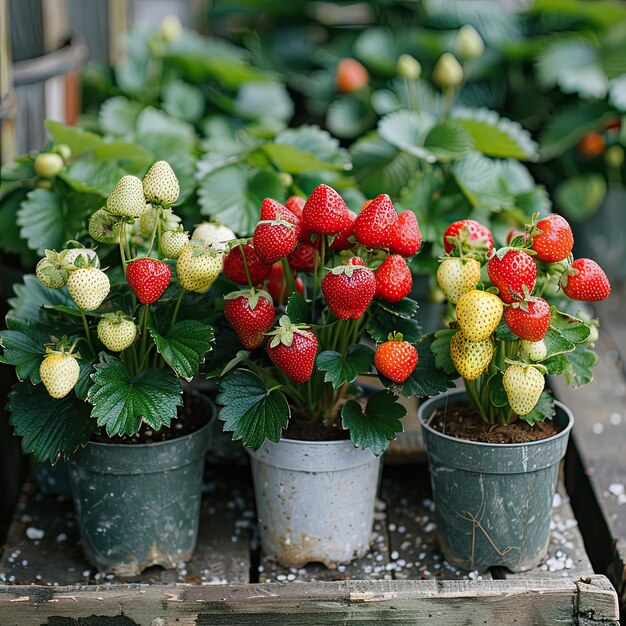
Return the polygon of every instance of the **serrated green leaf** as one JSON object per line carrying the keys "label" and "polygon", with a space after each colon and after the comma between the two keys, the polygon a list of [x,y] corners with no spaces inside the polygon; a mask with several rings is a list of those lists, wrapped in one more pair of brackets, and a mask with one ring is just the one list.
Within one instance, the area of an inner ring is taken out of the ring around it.
{"label": "serrated green leaf", "polygon": [[317,368],[325,373],[324,381],[331,383],[334,389],[336,389],[347,383],[353,382],[359,374],[365,374],[371,372],[374,356],[374,351],[366,345],[353,345],[349,350],[347,355],[343,356],[338,352],[331,350],[326,350],[318,354],[316,358],[316,362]]}
{"label": "serrated green leaf", "polygon": [[497,371],[488,379],[489,399],[492,404],[497,407],[503,407],[508,405],[508,398],[503,383],[503,372]]}
{"label": "serrated green leaf", "polygon": [[100,136],[76,126],[69,127],[59,122],[50,120],[45,120],[45,127],[56,143],[65,144],[70,147],[73,157],[93,149],[102,143],[102,139]]}
{"label": "serrated green leaf", "polygon": [[376,304],[396,317],[401,317],[406,319],[410,319],[415,317],[418,311],[419,307],[418,303],[410,298],[405,298],[399,302],[393,303],[387,302],[386,300],[380,299],[376,299]]}
{"label": "serrated green leaf", "polygon": [[519,417],[531,425],[542,422],[546,419],[552,419],[556,413],[556,409],[552,395],[545,390],[540,396],[538,401],[532,411],[525,415]]}
{"label": "serrated green leaf", "polygon": [[386,450],[390,441],[396,438],[396,434],[403,431],[403,426],[401,420],[406,414],[406,408],[398,403],[396,396],[386,389],[376,393],[368,400],[364,413],[360,404],[354,400],[348,400],[344,405],[341,412],[342,420],[342,427],[349,430],[351,439],[354,445],[363,449],[370,449],[374,455],[378,456]]}
{"label": "serrated green leaf", "polygon": [[505,321],[504,316],[501,319],[495,332],[497,340],[501,341],[514,342],[520,339],[509,328]]}
{"label": "serrated green leaf", "polygon": [[563,373],[569,366],[569,362],[564,354],[558,354],[553,356],[545,358],[541,363],[542,365],[546,367],[548,375],[559,375]]}
{"label": "serrated green leaf", "polygon": [[89,399],[93,405],[92,416],[97,419],[98,426],[105,426],[108,436],[123,435],[132,435],[138,432],[143,420],[156,431],[163,427],[169,427],[171,420],[177,417],[177,407],[182,406],[182,389],[179,381],[173,373],[163,369],[146,369],[141,371],[132,379],[123,363],[115,357],[103,352],[92,376],[93,384],[89,393]]}
{"label": "serrated green leaf", "polygon": [[63,399],[52,399],[42,385],[34,386],[26,382],[15,385],[9,395],[8,409],[10,413],[10,423],[13,427],[16,435],[22,437],[22,451],[26,454],[32,453],[37,462],[55,462],[60,457],[67,458],[80,447],[85,445],[96,428],[95,422],[90,415],[91,405],[80,401],[71,393]]}
{"label": "serrated green leaf", "polygon": [[309,304],[303,296],[296,292],[293,292],[288,298],[285,312],[293,324],[309,323],[311,312]]}
{"label": "serrated green leaf", "polygon": [[605,178],[602,174],[591,172],[570,178],[560,183],[555,192],[555,200],[560,212],[569,220],[576,221],[584,221],[596,213],[605,199],[607,191],[607,184]]}
{"label": "serrated green leaf", "polygon": [[290,145],[270,142],[263,145],[259,150],[270,159],[273,164],[281,170],[293,174],[299,174],[307,172],[330,170],[339,171],[343,170],[343,166],[324,162],[317,159],[312,153],[302,151],[295,147]]}
{"label": "serrated green leaf", "polygon": [[572,342],[568,340],[555,328],[549,328],[543,340],[547,351],[546,359],[552,357],[570,352],[574,350],[575,346]]}
{"label": "serrated green leaf", "polygon": [[[32,320],[48,326],[51,331],[62,332],[69,334],[64,327],[59,327],[56,320],[53,326],[50,315],[42,308],[46,306],[52,307],[59,305],[72,306],[73,302],[66,288],[54,289],[44,287],[33,273],[24,276],[23,283],[16,283],[13,287],[16,296],[8,301],[11,308],[6,320],[11,328],[11,319],[17,319],[30,321]],[[71,327],[78,328],[73,320],[69,320]]]}
{"label": "serrated green leaf", "polygon": [[369,316],[367,323],[366,330],[377,343],[384,343],[387,339],[389,334],[394,331],[402,334],[405,341],[412,343],[416,342],[421,336],[420,323],[416,320],[399,317],[378,306]]}
{"label": "serrated green leaf", "polygon": [[448,122],[444,122],[436,125],[430,130],[424,139],[424,148],[433,155],[441,162],[449,162],[462,156],[474,147],[474,141],[470,134],[463,128],[456,124]]}
{"label": "serrated green leaf", "polygon": [[201,180],[199,194],[200,214],[209,216],[226,225],[240,235],[248,235],[252,233],[258,221],[259,208],[264,198],[269,197],[284,201],[285,191],[278,175],[268,170],[261,170],[242,164],[238,164],[222,168],[211,173]]}
{"label": "serrated green leaf", "polygon": [[575,350],[564,355],[567,359],[569,364],[567,369],[564,372],[565,379],[568,385],[573,388],[578,388],[587,384],[593,380],[592,368],[597,364],[598,358],[595,352],[585,343],[576,344]]}
{"label": "serrated green leaf", "polygon": [[164,335],[159,334],[153,326],[149,324],[149,332],[156,345],[157,350],[178,376],[189,381],[197,373],[199,366],[203,361],[206,353],[211,349],[211,343],[214,339],[214,333],[211,327],[196,320],[183,320],[178,322]]}
{"label": "serrated green leaf", "polygon": [[11,323],[10,318],[7,323],[15,328],[1,331],[0,338],[0,345],[3,349],[0,358],[0,362],[15,366],[16,375],[20,381],[29,380],[33,384],[40,383],[39,368],[45,352],[45,344],[50,341],[50,335],[35,322],[30,320],[15,320]]}
{"label": "serrated green leaf", "polygon": [[303,152],[310,153],[314,155],[318,160],[328,163],[339,165],[344,165],[347,159],[347,152],[340,148],[339,141],[325,130],[313,125],[303,125],[296,128],[287,128],[276,136],[275,141],[278,144],[283,144],[292,146]]}
{"label": "serrated green leaf", "polygon": [[3,181],[20,181],[24,179],[33,178],[37,175],[34,170],[34,160],[29,154],[18,156],[15,160],[4,164],[0,167],[0,179]]}
{"label": "serrated green leaf", "polygon": [[[114,160],[121,164],[131,164],[135,167],[142,168],[147,168],[156,160],[154,156],[150,151],[135,143],[121,141],[103,144],[93,150],[93,158],[99,161],[107,161]],[[87,186],[91,182],[87,180]]]}
{"label": "serrated green leaf", "polygon": [[518,123],[499,116],[497,112],[484,108],[474,108],[458,107],[453,110],[451,116],[454,123],[464,129],[473,140],[475,149],[488,156],[502,158],[511,158],[525,160],[529,159],[534,160],[538,155],[538,146],[531,138],[530,134]]}
{"label": "serrated green leaf", "polygon": [[163,89],[162,97],[164,110],[169,114],[175,117],[192,122],[196,122],[201,119],[205,108],[205,99],[201,89],[193,85],[180,80],[172,80]]}
{"label": "serrated green leaf", "polygon": [[564,338],[576,344],[585,342],[589,338],[590,332],[589,326],[579,319],[573,316],[564,313],[557,310],[553,305],[551,308],[551,314],[550,327],[559,331]]}
{"label": "serrated green leaf", "polygon": [[94,161],[83,159],[72,163],[59,175],[73,190],[82,194],[87,193],[98,194],[105,198],[109,194],[120,179],[126,172],[115,164],[110,162]]}
{"label": "serrated green leaf", "polygon": [[74,392],[80,400],[86,401],[89,395],[89,391],[93,382],[91,376],[95,370],[96,358],[90,354],[90,350],[86,348],[83,343],[80,353],[81,358],[78,361],[80,369],[78,380],[74,388]]}
{"label": "serrated green leaf", "polygon": [[434,333],[434,338],[431,344],[431,350],[435,358],[435,363],[436,367],[451,375],[458,375],[456,368],[450,356],[450,339],[459,331],[456,329],[443,329]]}
{"label": "serrated green leaf", "polygon": [[429,150],[424,147],[425,139],[436,124],[435,117],[424,112],[419,113],[414,111],[401,110],[382,117],[378,124],[378,132],[383,139],[394,146],[418,158],[433,163],[438,158]]}
{"label": "serrated green leaf", "polygon": [[142,110],[142,106],[139,102],[131,101],[122,96],[117,96],[107,100],[101,105],[98,116],[98,122],[101,129],[106,133],[121,136],[129,135],[134,131],[139,114]]}
{"label": "serrated green leaf", "polygon": [[215,399],[222,407],[217,417],[225,422],[224,431],[233,432],[233,440],[241,440],[244,445],[257,449],[267,440],[278,442],[282,434],[282,430],[287,426],[291,414],[289,405],[284,395],[277,389],[268,392],[262,380],[252,372],[240,369],[230,373],[220,381],[220,392]]}

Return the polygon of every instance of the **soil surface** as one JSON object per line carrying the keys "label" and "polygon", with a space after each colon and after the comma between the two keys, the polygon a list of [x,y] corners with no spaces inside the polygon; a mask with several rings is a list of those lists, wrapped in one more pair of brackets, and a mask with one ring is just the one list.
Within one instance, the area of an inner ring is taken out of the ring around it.
{"label": "soil surface", "polygon": [[507,444],[516,443],[525,443],[545,439],[557,434],[560,430],[556,424],[549,419],[532,426],[520,418],[507,426],[497,425],[493,426],[485,423],[478,412],[466,404],[452,404],[443,409],[437,410],[429,420],[428,425],[440,432],[449,436],[472,441]]}
{"label": "soil surface", "polygon": [[297,411],[292,411],[292,415],[287,428],[283,436],[289,439],[304,441],[326,441],[345,440],[350,438],[349,431],[336,427],[333,428],[325,426],[321,421],[314,421],[305,416]]}
{"label": "soil surface", "polygon": [[190,393],[184,395],[184,405],[178,408],[178,417],[171,422],[170,428],[163,428],[156,432],[150,426],[144,423],[136,434],[131,437],[108,437],[104,430],[99,434],[92,436],[91,441],[102,443],[125,444],[143,444],[167,441],[187,435],[199,429],[208,422],[211,413],[206,403],[198,400],[196,394]]}

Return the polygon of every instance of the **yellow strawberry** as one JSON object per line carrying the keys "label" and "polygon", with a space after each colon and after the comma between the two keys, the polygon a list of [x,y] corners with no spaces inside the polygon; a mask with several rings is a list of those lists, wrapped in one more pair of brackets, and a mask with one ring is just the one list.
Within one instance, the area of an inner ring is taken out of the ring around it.
{"label": "yellow strawberry", "polygon": [[531,412],[536,405],[545,387],[545,379],[543,374],[534,366],[515,364],[508,366],[503,375],[503,385],[506,392],[509,404],[514,412],[519,416],[523,416]]}
{"label": "yellow strawberry", "polygon": [[480,376],[487,368],[492,360],[495,349],[491,337],[477,342],[467,340],[462,332],[458,331],[450,340],[450,356],[459,374],[466,380],[474,380]]}
{"label": "yellow strawberry", "polygon": [[217,252],[211,246],[195,240],[190,240],[183,248],[177,260],[176,267],[178,280],[181,286],[188,291],[202,293],[206,292],[217,278],[223,268],[223,252]]}
{"label": "yellow strawberry", "polygon": [[455,258],[451,257],[443,260],[440,265],[437,272],[437,281],[447,298],[452,304],[456,304],[461,296],[465,293],[474,289],[480,280],[480,264],[476,259],[470,258]]}
{"label": "yellow strawberry", "polygon": [[456,315],[460,328],[467,339],[471,341],[480,341],[486,339],[495,331],[502,317],[504,308],[501,299],[493,293],[477,290],[471,290],[461,296],[456,304]]}
{"label": "yellow strawberry", "polygon": [[59,399],[65,397],[75,386],[78,380],[80,372],[80,368],[75,355],[61,352],[49,352],[40,365],[39,371],[41,380],[49,394],[52,398]]}
{"label": "yellow strawberry", "polygon": [[547,354],[547,348],[543,340],[535,342],[531,342],[526,340],[522,340],[521,345],[522,349],[526,352],[531,360],[536,362],[541,361],[546,358]]}

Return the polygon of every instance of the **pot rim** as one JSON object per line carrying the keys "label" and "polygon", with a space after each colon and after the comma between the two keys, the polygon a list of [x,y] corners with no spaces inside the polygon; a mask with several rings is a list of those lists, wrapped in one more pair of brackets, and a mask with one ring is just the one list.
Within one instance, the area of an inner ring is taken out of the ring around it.
{"label": "pot rim", "polygon": [[467,395],[466,389],[455,389],[440,394],[429,399],[418,407],[418,415],[421,427],[437,437],[458,443],[474,446],[502,449],[535,446],[551,442],[561,437],[568,435],[573,427],[574,421],[574,417],[572,411],[566,405],[555,399],[555,405],[563,411],[568,419],[568,424],[559,432],[547,438],[528,442],[506,443],[493,443],[476,441],[459,438],[444,434],[427,424],[426,420],[431,416],[425,417],[423,407],[434,401],[439,399],[443,396]]}
{"label": "pot rim", "polygon": [[320,441],[314,440],[315,441],[307,440],[299,440],[283,437],[277,442],[269,442],[274,444],[283,443],[301,445],[301,444],[314,445],[340,445],[348,443],[353,447],[357,449],[361,449],[359,447],[355,446],[352,441],[349,437],[345,439],[337,440],[324,440]]}

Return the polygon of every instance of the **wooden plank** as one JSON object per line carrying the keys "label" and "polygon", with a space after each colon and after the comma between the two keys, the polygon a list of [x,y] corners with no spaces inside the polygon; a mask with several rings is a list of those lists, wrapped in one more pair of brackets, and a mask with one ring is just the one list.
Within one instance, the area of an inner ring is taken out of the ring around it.
{"label": "wooden plank", "polygon": [[230,468],[213,468],[206,484],[202,507],[198,545],[191,560],[180,564],[177,570],[164,570],[158,567],[149,568],[141,576],[120,581],[112,574],[98,572],[84,560],[74,516],[73,505],[69,497],[41,496],[32,485],[26,485],[8,534],[0,562],[0,579],[9,583],[47,585],[94,584],[105,582],[134,582],[157,583],[188,582],[200,585],[233,582],[248,582],[250,574],[250,530],[254,517],[252,494],[247,471]]}
{"label": "wooden plank", "polygon": [[517,582],[493,581],[352,581],[281,584],[218,585],[205,587],[173,585],[128,585],[61,587],[0,587],[0,615],[3,625],[38,626],[49,617],[48,624],[70,626],[89,616],[98,616],[98,624],[108,623],[102,618],[125,616],[123,621],[110,620],[110,624],[160,624],[203,625],[252,623],[259,624],[334,624],[350,622],[408,624],[425,622],[446,625],[491,623],[496,624],[579,624],[581,616],[589,624],[618,625],[616,595],[604,577],[594,576],[579,582],[574,579],[561,579]]}

